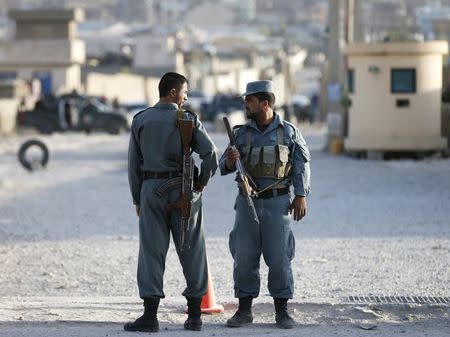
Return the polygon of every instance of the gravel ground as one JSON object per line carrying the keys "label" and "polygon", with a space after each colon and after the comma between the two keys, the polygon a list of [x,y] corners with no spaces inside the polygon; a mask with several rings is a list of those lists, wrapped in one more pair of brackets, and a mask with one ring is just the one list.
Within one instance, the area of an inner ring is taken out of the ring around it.
{"label": "gravel ground", "polygon": [[[343,304],[341,299],[350,295],[403,295],[450,296],[450,160],[441,159],[381,161],[359,160],[319,152],[324,143],[324,129],[306,126],[302,129],[312,152],[312,193],[309,199],[309,213],[303,221],[293,224],[297,247],[293,267],[296,284],[292,312],[299,325],[292,333],[273,329],[273,310],[266,286],[267,269],[262,262],[262,288],[255,308],[257,324],[239,331],[251,336],[267,334],[279,336],[305,335],[310,336],[336,335],[355,336],[369,333],[375,336],[389,336],[399,334],[411,336],[443,336],[449,332],[449,308],[445,306],[383,306],[376,308]],[[118,323],[134,318],[141,311],[135,279],[137,256],[137,220],[131,203],[126,174],[126,153],[129,136],[87,135],[71,133],[40,137],[49,146],[51,153],[50,163],[46,170],[30,173],[19,167],[16,157],[18,146],[29,136],[19,135],[2,138],[0,149],[0,336],[104,336],[125,335]],[[223,324],[235,308],[232,279],[232,260],[228,250],[227,238],[233,223],[232,208],[236,191],[232,176],[222,177],[216,175],[204,194],[205,226],[209,262],[217,300],[227,308],[225,315],[205,316],[205,329],[200,335],[231,336],[237,333],[234,329],[223,329]],[[188,335],[182,329],[184,300],[180,295],[185,285],[177,258],[172,245],[168,255],[165,283],[166,297],[161,307],[162,332],[172,336]],[[226,135],[211,134],[221,152],[226,145]],[[366,321],[378,328],[367,333],[358,327]]]}

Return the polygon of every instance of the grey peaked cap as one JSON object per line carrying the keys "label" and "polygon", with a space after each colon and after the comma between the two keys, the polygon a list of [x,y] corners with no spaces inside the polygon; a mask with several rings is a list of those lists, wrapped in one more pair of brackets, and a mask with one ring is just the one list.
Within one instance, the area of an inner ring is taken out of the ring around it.
{"label": "grey peaked cap", "polygon": [[261,81],[257,81],[249,82],[246,87],[246,92],[241,95],[242,96],[246,96],[251,95],[257,93],[269,93],[274,95],[273,88],[273,82],[268,80],[259,80]]}

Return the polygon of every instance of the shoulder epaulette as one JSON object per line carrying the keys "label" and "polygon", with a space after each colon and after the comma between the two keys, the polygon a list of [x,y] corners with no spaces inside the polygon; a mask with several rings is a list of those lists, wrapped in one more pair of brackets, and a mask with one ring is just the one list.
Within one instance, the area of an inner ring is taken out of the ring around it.
{"label": "shoulder epaulette", "polygon": [[179,109],[176,113],[176,122],[177,126],[181,126],[180,125],[179,121],[183,120],[187,120],[185,119],[192,121],[194,124],[194,128],[197,124],[198,118],[197,114],[189,110]]}
{"label": "shoulder epaulette", "polygon": [[282,123],[289,126],[290,127],[291,127],[294,131],[298,128],[295,126],[291,123],[285,120],[283,120]]}
{"label": "shoulder epaulette", "polygon": [[193,115],[195,118],[198,118],[198,116],[195,112],[188,110],[183,110],[183,112]]}
{"label": "shoulder epaulette", "polygon": [[140,111],[133,116],[133,119],[138,115],[144,112],[145,111],[146,111],[151,107],[149,107],[145,109]]}
{"label": "shoulder epaulette", "polygon": [[180,109],[178,110],[177,111],[177,118],[184,118],[183,115],[184,114],[189,115],[187,116],[191,117],[195,120],[199,119],[198,118],[198,115],[195,113],[189,110]]}
{"label": "shoulder epaulette", "polygon": [[237,137],[239,137],[245,133],[247,129],[248,124],[240,124],[242,125],[237,125],[233,126],[232,131],[235,135]]}

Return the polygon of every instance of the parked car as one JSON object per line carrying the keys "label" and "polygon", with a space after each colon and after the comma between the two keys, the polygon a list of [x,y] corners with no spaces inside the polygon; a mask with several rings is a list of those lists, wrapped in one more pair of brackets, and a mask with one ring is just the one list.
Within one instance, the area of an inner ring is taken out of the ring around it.
{"label": "parked car", "polygon": [[312,108],[311,101],[307,96],[301,95],[296,95],[291,98],[292,104],[292,109],[294,114],[298,121],[302,122],[305,121],[309,121],[311,124],[314,120],[314,112]]}
{"label": "parked car", "polygon": [[112,107],[102,102],[100,98],[96,97],[88,97],[76,94],[67,94],[59,97],[49,96],[43,98],[37,102],[33,110],[19,112],[17,121],[19,126],[36,128],[39,132],[48,134],[53,132],[70,130],[75,131],[83,131],[87,132],[96,131],[105,131],[111,134],[118,134],[127,130],[128,126],[126,117],[124,114],[113,111]]}
{"label": "parked car", "polygon": [[203,92],[196,90],[190,90],[188,93],[188,101],[184,104],[188,106],[195,112],[200,112],[201,106],[204,103],[210,103],[212,99],[212,97],[204,94]]}
{"label": "parked car", "polygon": [[142,103],[130,103],[122,104],[121,107],[122,110],[125,111],[126,116],[129,129],[130,127],[131,129],[131,124],[133,119],[136,114],[145,109],[148,108],[148,104],[144,102],[140,102]]}
{"label": "parked car", "polygon": [[209,103],[205,102],[201,104],[200,110],[202,115],[203,120],[214,120],[217,115],[221,113],[228,113],[232,111],[240,110],[244,110],[244,101],[242,97],[238,95],[224,94],[216,94],[213,98]]}

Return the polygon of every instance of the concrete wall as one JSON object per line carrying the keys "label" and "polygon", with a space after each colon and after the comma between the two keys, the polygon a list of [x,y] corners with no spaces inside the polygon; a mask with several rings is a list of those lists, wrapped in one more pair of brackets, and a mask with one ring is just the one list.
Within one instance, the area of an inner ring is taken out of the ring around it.
{"label": "concrete wall", "polygon": [[15,129],[16,125],[17,111],[19,104],[19,99],[0,99],[0,134],[7,134],[12,133]]}
{"label": "concrete wall", "polygon": [[251,81],[259,80],[259,73],[258,69],[254,68],[247,68],[245,69],[240,69],[229,71],[225,73],[218,74],[214,74],[203,77],[200,81],[200,88],[205,94],[209,95],[213,95],[217,93],[226,93],[228,92],[240,94],[245,92],[245,88],[247,83]]}
{"label": "concrete wall", "polygon": [[16,39],[36,40],[37,39],[70,39],[74,38],[76,31],[76,23],[84,20],[84,10],[80,8],[65,9],[63,8],[44,8],[42,9],[13,9],[9,11],[9,15],[16,23]]}
{"label": "concrete wall", "polygon": [[[104,96],[110,99],[118,98],[120,102],[146,102],[151,105],[155,104],[159,99],[158,85],[160,78],[152,77],[148,77],[132,74],[111,74],[89,73],[86,77],[85,93],[89,95],[97,95]],[[201,84],[200,88],[206,95],[213,95],[217,93],[223,93],[230,92],[239,94],[245,92],[245,87],[248,82],[258,80],[259,76],[258,69],[249,69],[234,71],[224,74],[206,76],[201,79]],[[273,78],[275,85],[275,92],[277,105],[282,105],[284,102],[284,76],[280,74]]]}
{"label": "concrete wall", "polygon": [[65,71],[66,73],[66,77],[65,82],[61,89],[62,92],[68,92],[74,90],[78,90],[80,89],[81,81],[81,67],[78,65],[72,65],[72,66],[68,68],[67,67]]}
{"label": "concrete wall", "polygon": [[71,34],[70,26],[65,22],[61,22],[49,24],[44,22],[40,23],[30,22],[22,23],[17,26],[16,33],[16,39],[20,40],[23,39],[29,39],[33,37],[41,39],[65,39],[74,34]]}
{"label": "concrete wall", "polygon": [[274,85],[275,102],[275,106],[280,106],[286,103],[286,98],[287,100],[286,93],[286,85],[285,77],[282,73],[278,73],[273,76],[270,80],[272,80]]}
{"label": "concrete wall", "polygon": [[80,66],[85,60],[85,46],[83,41],[79,40],[38,40],[34,41],[28,40],[18,40],[14,41],[0,42],[0,71],[12,71],[16,73],[18,78],[29,81],[33,79],[36,72],[49,72],[51,75],[52,89],[55,94],[59,94],[76,89],[80,89],[81,85],[81,71]]}
{"label": "concrete wall", "polygon": [[75,89],[79,91],[81,84],[81,70],[79,65],[72,65],[71,67],[55,69],[52,70],[53,89],[56,94],[60,94],[69,92]]}
{"label": "concrete wall", "polygon": [[18,69],[10,66],[6,66],[0,65],[0,71],[13,71],[17,73],[17,78],[22,79],[28,81],[33,79],[36,72],[49,72],[51,77],[53,93],[58,94],[66,93],[75,89],[79,90],[81,86],[81,74],[80,65],[75,64],[67,67],[56,67],[34,66],[32,67],[28,66],[24,66]]}
{"label": "concrete wall", "polygon": [[245,90],[246,86],[248,82],[253,81],[259,80],[259,70],[255,68],[245,68],[247,69],[242,69],[237,71],[236,81],[237,81],[236,87],[237,87],[239,95],[240,94],[245,92]]}
{"label": "concrete wall", "polygon": [[16,35],[14,40],[0,42],[0,71],[8,71],[15,72],[18,78],[28,81],[33,80],[35,72],[49,73],[51,78],[51,88],[53,93],[57,94],[81,88],[81,82],[80,65],[85,62],[85,46],[84,41],[74,38],[78,21],[84,20],[84,12],[80,9],[49,9],[17,10],[9,10],[9,16],[16,21]]}
{"label": "concrete wall", "polygon": [[146,101],[145,89],[145,81],[142,76],[127,74],[112,74],[114,75],[95,73],[91,73],[87,75],[85,88],[86,94],[91,95],[104,96],[110,99],[117,98],[121,103],[128,102],[142,102]]}
{"label": "concrete wall", "polygon": [[231,70],[244,69],[246,68],[248,63],[247,60],[243,59],[230,59],[232,60],[220,59],[216,57],[212,59],[212,72],[216,73],[220,73],[227,72]]}
{"label": "concrete wall", "polygon": [[[430,44],[428,49],[422,44],[411,43],[393,44],[391,49],[389,44],[371,45],[361,45],[348,49],[348,68],[354,70],[354,93],[349,95],[353,105],[349,108],[349,124],[348,137],[345,141],[346,148],[350,150],[423,150],[440,149],[446,147],[446,140],[441,137],[441,100],[442,78],[442,53],[448,48],[446,44],[437,45],[436,42]],[[401,94],[397,93],[391,93],[391,68],[416,68],[416,93]],[[397,107],[396,103],[398,99],[409,99],[409,107]],[[378,67],[378,72],[369,71],[369,67],[373,69]]]}
{"label": "concrete wall", "polygon": [[145,93],[147,98],[146,101],[149,105],[154,105],[159,99],[159,92],[158,87],[160,79],[160,78],[151,77],[147,77],[145,82],[146,86],[145,89]]}
{"label": "concrete wall", "polygon": [[177,57],[179,57],[175,51],[174,39],[172,37],[150,36],[140,36],[136,37],[136,43],[133,67],[138,68],[147,68],[170,67],[176,68],[177,64]]}
{"label": "concrete wall", "polygon": [[131,74],[109,74],[91,73],[87,75],[86,82],[86,86],[85,90],[87,95],[104,96],[112,100],[112,99],[117,98],[122,103],[146,102],[147,104],[154,105],[159,99],[159,94],[158,90],[159,78],[147,77]]}
{"label": "concrete wall", "polygon": [[49,67],[70,65],[73,63],[81,64],[85,62],[85,48],[84,41],[80,40],[15,40],[0,42],[0,65],[9,65],[17,67],[35,65],[48,65]]}
{"label": "concrete wall", "polygon": [[213,95],[217,93],[225,93],[229,92],[236,93],[237,90],[236,85],[236,73],[232,72],[228,72],[228,73],[212,75],[206,76],[202,79],[200,87],[203,92],[208,95]]}

